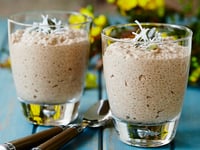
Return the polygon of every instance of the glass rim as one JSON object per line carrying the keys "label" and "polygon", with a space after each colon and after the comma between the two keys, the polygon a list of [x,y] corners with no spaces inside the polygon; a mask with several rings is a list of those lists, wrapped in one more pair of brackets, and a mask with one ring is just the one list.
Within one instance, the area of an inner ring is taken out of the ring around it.
{"label": "glass rim", "polygon": [[[168,27],[172,28],[186,31],[187,35],[186,33],[185,37],[179,38],[175,40],[172,41],[174,42],[178,42],[192,38],[193,32],[190,28],[186,27],[186,26],[174,24],[162,23],[145,22],[141,22],[140,24],[143,28],[144,24],[145,26],[160,27]],[[137,23],[126,23],[122,24],[112,25],[104,28],[101,33],[101,36],[113,41],[120,42],[129,43],[133,41],[127,41],[126,39],[126,41],[122,39],[113,37],[105,34],[106,31],[115,27],[116,28],[132,26],[136,26],[139,27]],[[145,43],[140,41],[137,43]],[[162,41],[163,44],[166,41]],[[159,41],[158,43],[160,43]]]}
{"label": "glass rim", "polygon": [[[24,15],[32,15],[37,14],[41,16],[41,15],[45,13],[46,14],[48,15],[48,13],[53,14],[71,14],[80,15],[84,17],[85,19],[86,17],[86,21],[85,21],[78,23],[74,23],[70,25],[80,25],[84,24],[91,23],[93,19],[89,16],[79,13],[81,12],[72,11],[52,10],[40,10],[38,11],[26,11],[17,13],[12,15],[8,17],[8,22],[11,22],[18,25],[30,27],[34,24],[24,23],[21,22],[16,20],[15,17],[21,16]],[[58,25],[41,25],[39,26],[43,26],[54,27]]]}

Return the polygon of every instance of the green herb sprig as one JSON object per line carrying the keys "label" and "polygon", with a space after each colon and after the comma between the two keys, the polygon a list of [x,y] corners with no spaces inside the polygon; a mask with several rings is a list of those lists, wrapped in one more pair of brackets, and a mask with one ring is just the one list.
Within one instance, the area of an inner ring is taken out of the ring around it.
{"label": "green herb sprig", "polygon": [[162,40],[161,34],[157,31],[155,27],[150,29],[148,28],[143,28],[141,24],[136,20],[135,22],[139,27],[140,31],[139,33],[133,32],[131,33],[135,35],[135,36],[133,40],[134,43],[136,43],[135,46],[137,47],[141,46],[143,47],[147,47],[147,50],[154,50],[158,47],[157,43],[161,42]]}
{"label": "green herb sprig", "polygon": [[63,26],[65,25],[63,25],[61,20],[56,21],[58,20],[55,18],[49,18],[49,16],[48,15],[44,16],[46,15],[41,15],[42,19],[42,22],[41,23],[35,22],[33,24],[30,30],[31,31],[41,32],[44,33],[49,34],[54,33],[58,34],[61,33],[67,29],[68,28]]}

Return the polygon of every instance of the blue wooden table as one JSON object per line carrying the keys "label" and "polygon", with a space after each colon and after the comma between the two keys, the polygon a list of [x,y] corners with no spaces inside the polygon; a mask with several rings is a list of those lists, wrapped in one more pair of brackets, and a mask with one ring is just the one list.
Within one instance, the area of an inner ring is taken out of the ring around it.
{"label": "blue wooden table", "polygon": [[[38,126],[28,123],[23,116],[20,107],[19,103],[16,98],[16,93],[14,85],[12,76],[12,72],[8,69],[4,69],[0,68],[0,143],[11,141],[15,139],[29,135],[50,128],[48,127]],[[196,88],[188,87],[186,92],[183,109],[176,136],[174,140],[169,144],[165,146],[157,148],[148,148],[147,150],[155,149],[166,150],[196,150],[200,149],[200,89]],[[144,150],[147,148],[139,148],[130,146],[125,144],[118,140],[117,135],[114,129],[112,124],[101,128],[88,128],[81,134],[65,145],[61,150]],[[101,98],[106,98],[105,84],[102,84],[103,78],[102,73],[97,73],[98,78],[98,86],[97,88],[85,90],[84,94],[81,100],[80,114],[84,112],[93,104]],[[7,24],[6,19],[0,18],[0,49],[8,49],[7,34]],[[0,54],[0,60],[4,59],[4,55]]]}

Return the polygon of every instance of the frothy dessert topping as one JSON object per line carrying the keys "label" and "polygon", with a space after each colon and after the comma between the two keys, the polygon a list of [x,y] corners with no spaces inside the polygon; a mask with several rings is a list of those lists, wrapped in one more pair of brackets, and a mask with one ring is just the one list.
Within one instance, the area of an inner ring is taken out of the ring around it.
{"label": "frothy dessert topping", "polygon": [[136,42],[135,47],[144,47],[148,50],[153,50],[157,48],[158,44],[158,43],[162,42],[162,40],[161,33],[158,32],[155,27],[150,29],[151,28],[143,28],[140,23],[136,20],[135,23],[139,26],[140,30],[140,32],[139,33],[133,32],[131,33],[135,35],[135,36],[133,40],[133,41],[135,44]]}
{"label": "frothy dessert topping", "polygon": [[189,55],[186,48],[172,41],[170,42],[163,42],[163,44],[159,45],[159,51],[150,51],[134,47],[131,42],[116,42],[109,45],[106,49],[103,55],[104,68],[104,72],[106,83],[106,87],[108,92],[108,96],[112,112],[115,116],[121,119],[133,122],[144,123],[149,123],[164,122],[173,118],[178,115],[180,111],[187,79],[187,70],[189,63]]}
{"label": "frothy dessert topping", "polygon": [[49,18],[49,17],[47,14],[46,16],[42,15],[41,16],[43,20],[41,23],[35,22],[33,24],[29,31],[31,32],[32,31],[42,32],[48,34],[54,33],[58,34],[63,32],[69,29],[68,28],[68,27],[63,25],[61,20],[57,20],[56,18]]}
{"label": "frothy dessert topping", "polygon": [[87,65],[89,49],[90,45],[87,31],[81,28],[72,28],[68,25],[63,26],[61,22],[55,19],[48,19],[48,16],[43,16],[43,23],[34,23],[33,26],[23,29],[19,29],[9,35],[10,53],[12,61],[12,71],[14,78],[15,83],[18,96],[25,101],[36,103],[58,104],[62,103],[66,103],[68,101],[79,101],[81,96],[84,82],[84,76]]}
{"label": "frothy dessert topping", "polygon": [[87,37],[88,37],[86,32],[85,31],[80,29],[80,30],[71,29],[63,31],[58,34],[47,34],[42,32],[38,32],[34,30],[31,33],[29,29],[24,29],[26,30],[18,30],[13,34],[11,36],[11,41],[13,44],[22,42],[27,45],[44,45],[42,46],[50,45],[54,46],[63,45],[68,45],[75,42],[79,41],[79,42],[88,40]]}
{"label": "frothy dessert topping", "polygon": [[35,44],[42,45],[67,45],[73,43],[74,43],[75,38],[76,36],[76,40],[80,41],[87,40],[87,34],[84,30],[80,29],[78,30],[70,28],[69,27],[66,23],[66,25],[63,24],[61,20],[57,20],[56,18],[49,18],[48,15],[44,16],[45,15],[41,15],[43,19],[44,20],[40,23],[38,22],[34,22],[32,26],[28,28],[20,30],[18,30],[13,34],[11,36],[12,43],[16,43],[23,42],[29,45]]}
{"label": "frothy dessert topping", "polygon": [[[190,55],[189,50],[189,46],[187,46],[174,39],[174,37],[170,35],[163,36],[164,29],[159,33],[157,28],[144,28],[138,23],[140,32],[135,33],[135,38],[126,37],[129,33],[125,35],[125,38],[117,39],[110,42],[110,39],[105,42],[103,53],[104,74],[109,101],[112,113],[114,116],[122,120],[139,123],[159,123],[171,120],[178,116],[181,110],[187,78]],[[171,31],[167,33],[172,33]]]}

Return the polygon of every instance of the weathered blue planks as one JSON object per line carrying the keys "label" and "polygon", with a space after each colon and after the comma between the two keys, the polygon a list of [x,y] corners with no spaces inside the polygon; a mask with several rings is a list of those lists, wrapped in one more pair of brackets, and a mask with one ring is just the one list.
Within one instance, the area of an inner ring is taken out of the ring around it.
{"label": "weathered blue planks", "polygon": [[178,130],[175,139],[175,149],[178,150],[195,150],[200,149],[200,106],[200,89],[188,87],[186,93],[184,102],[183,107],[182,114],[180,120]]}
{"label": "weathered blue planks", "polygon": [[11,71],[6,69],[1,69],[0,67],[0,143],[2,143],[8,141],[31,134],[33,126],[25,121],[25,120],[20,109],[20,106],[18,100],[17,102],[17,98],[16,94],[12,77]]}

